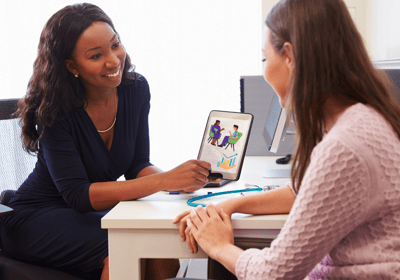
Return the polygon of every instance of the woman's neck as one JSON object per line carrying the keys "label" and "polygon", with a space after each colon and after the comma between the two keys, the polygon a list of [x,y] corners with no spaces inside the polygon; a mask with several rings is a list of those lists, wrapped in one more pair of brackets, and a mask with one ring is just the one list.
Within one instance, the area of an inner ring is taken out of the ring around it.
{"label": "woman's neck", "polygon": [[117,88],[109,88],[111,89],[87,90],[86,92],[87,106],[91,106],[106,105],[116,97],[114,97],[117,93]]}

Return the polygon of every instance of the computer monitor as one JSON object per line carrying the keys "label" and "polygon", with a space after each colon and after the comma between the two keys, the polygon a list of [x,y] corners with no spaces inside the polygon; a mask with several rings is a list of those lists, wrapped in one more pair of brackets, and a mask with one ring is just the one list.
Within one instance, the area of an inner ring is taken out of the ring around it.
{"label": "computer monitor", "polygon": [[287,114],[285,109],[280,106],[279,98],[275,95],[272,100],[264,127],[263,134],[265,140],[269,151],[275,153],[277,152],[280,143],[285,134],[287,126],[286,117]]}
{"label": "computer monitor", "polygon": [[[279,97],[275,94],[272,99],[264,127],[263,132],[264,139],[270,152],[276,153],[278,149],[279,145],[284,139],[286,133],[294,133],[288,130],[287,111],[280,106]],[[284,165],[280,165],[278,169],[277,166],[270,166],[265,170],[262,171],[262,176],[268,178],[286,177],[290,177],[291,164],[286,164]]]}

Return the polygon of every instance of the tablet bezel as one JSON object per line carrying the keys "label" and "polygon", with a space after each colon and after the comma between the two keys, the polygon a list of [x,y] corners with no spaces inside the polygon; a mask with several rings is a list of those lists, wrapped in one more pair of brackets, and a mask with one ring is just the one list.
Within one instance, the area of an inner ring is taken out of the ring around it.
{"label": "tablet bezel", "polygon": [[[223,177],[222,178],[226,180],[237,181],[240,177],[242,167],[247,147],[249,138],[251,131],[253,120],[254,118],[252,114],[248,113],[242,113],[238,112],[214,110],[210,112],[207,120],[200,148],[198,155],[198,159],[202,161],[201,156],[204,149],[206,145],[210,145],[207,140],[209,135],[209,128],[212,124],[211,123],[211,119],[216,118],[223,118],[236,119],[244,121],[249,121],[248,131],[247,136],[244,137],[245,143],[244,144],[237,159],[239,163],[237,169],[235,173],[222,172],[218,171],[218,173],[221,173]],[[211,172],[216,172],[212,170]]]}

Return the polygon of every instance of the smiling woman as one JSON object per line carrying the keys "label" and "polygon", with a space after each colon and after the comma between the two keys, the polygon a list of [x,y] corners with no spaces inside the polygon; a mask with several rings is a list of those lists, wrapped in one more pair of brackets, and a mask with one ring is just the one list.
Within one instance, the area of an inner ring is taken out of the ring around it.
{"label": "smiling woman", "polygon": [[[67,6],[53,15],[46,24],[41,35],[38,53],[26,96],[20,100],[18,111],[22,126],[22,136],[27,152],[37,153],[38,160],[34,170],[11,199],[9,204],[15,211],[15,215],[2,220],[1,234],[4,250],[17,259],[63,270],[82,275],[87,275],[102,268],[102,280],[108,279],[108,246],[107,231],[100,228],[100,220],[117,202],[145,197],[161,190],[180,191],[195,191],[209,182],[208,177],[210,164],[204,161],[190,160],[167,172],[163,172],[150,163],[148,118],[150,105],[150,94],[147,80],[135,71],[110,18],[97,6],[85,3]],[[175,275],[179,266],[179,260],[149,260],[146,264],[146,279],[164,279]],[[126,181],[115,181],[123,175]]]}
{"label": "smiling woman", "polygon": [[111,149],[114,132],[113,128],[116,122],[118,106],[117,87],[121,82],[126,57],[126,53],[118,38],[116,33],[110,25],[104,22],[94,22],[80,36],[72,53],[71,58],[66,60],[66,65],[69,71],[78,79],[79,75],[86,92],[86,99],[85,110],[89,115],[109,150]]}

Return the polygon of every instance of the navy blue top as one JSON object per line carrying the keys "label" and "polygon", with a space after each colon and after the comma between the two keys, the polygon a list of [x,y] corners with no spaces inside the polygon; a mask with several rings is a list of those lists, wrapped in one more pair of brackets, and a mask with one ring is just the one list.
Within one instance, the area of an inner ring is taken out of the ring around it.
{"label": "navy blue top", "polygon": [[149,161],[149,142],[148,117],[150,106],[150,95],[148,83],[143,76],[138,75],[140,80],[133,84],[121,84],[118,88],[118,109],[111,149],[108,149],[86,111],[82,108],[78,108],[71,112],[65,120],[57,122],[51,127],[47,128],[39,144],[38,160],[34,169],[27,179],[17,191],[9,204],[10,206],[23,211],[24,206],[46,207],[69,206],[79,213],[94,211],[89,200],[89,187],[91,183],[113,181],[124,175],[127,180],[136,178],[137,174],[144,168],[151,165]]}

